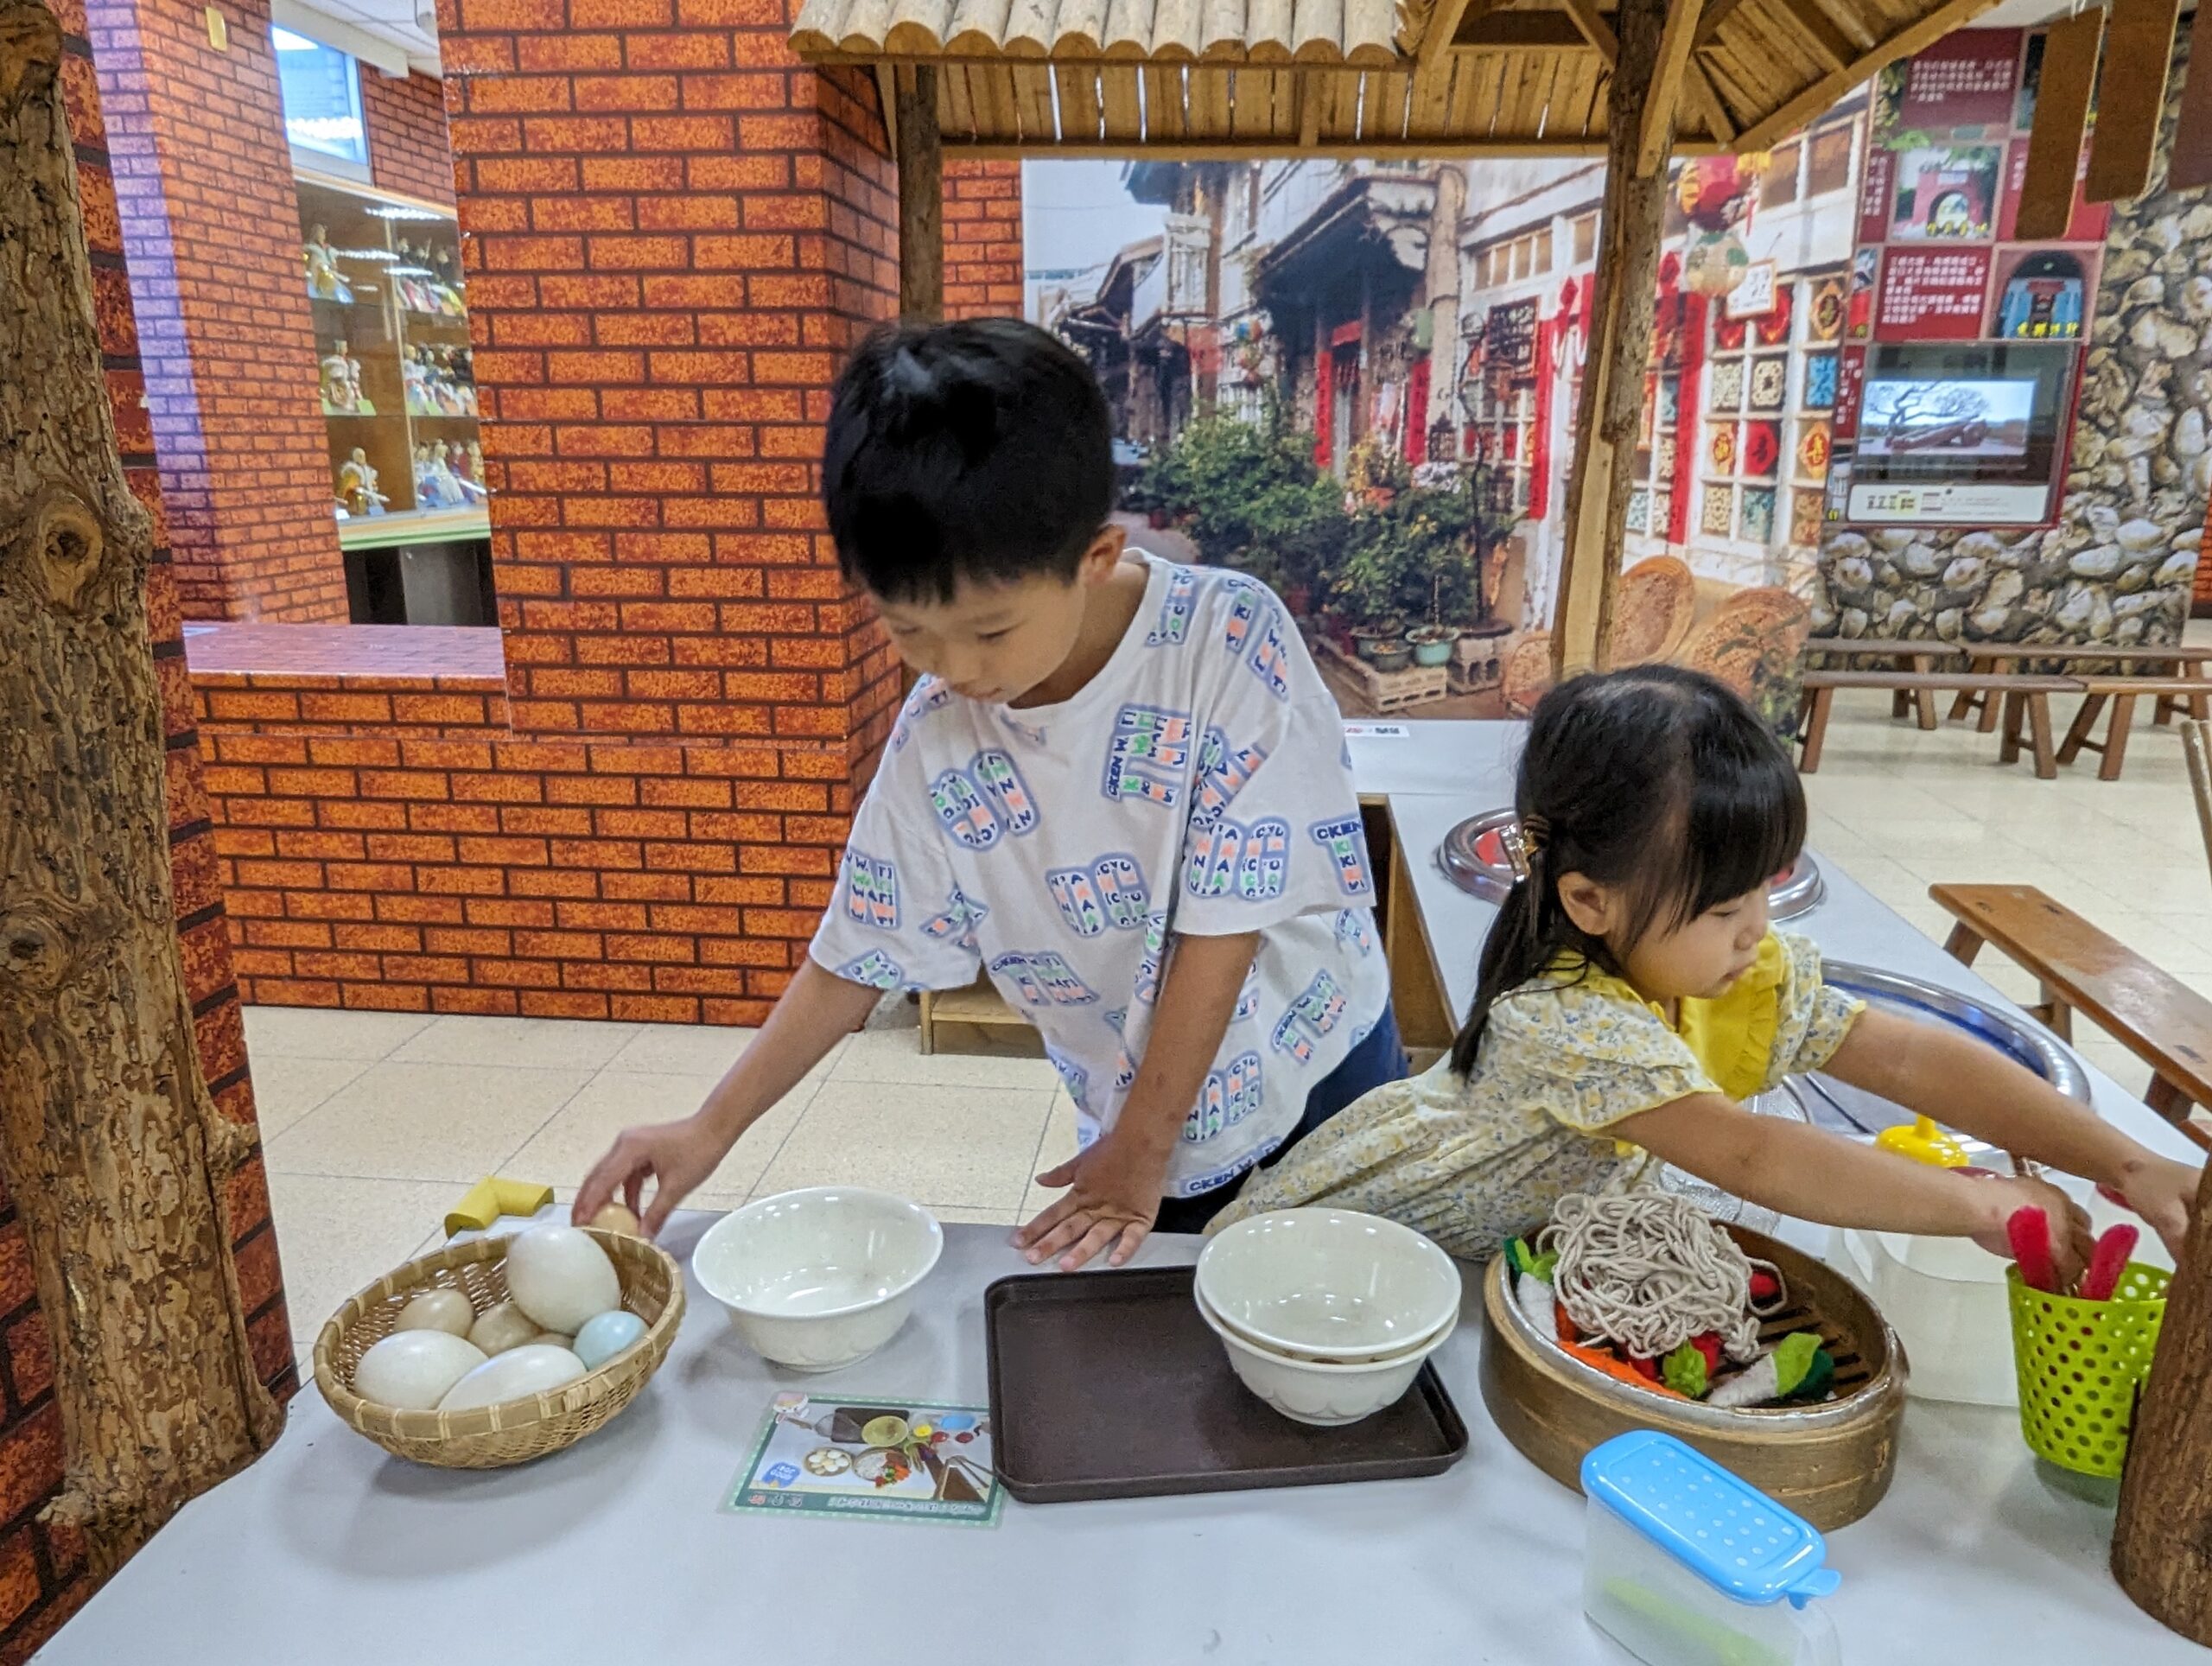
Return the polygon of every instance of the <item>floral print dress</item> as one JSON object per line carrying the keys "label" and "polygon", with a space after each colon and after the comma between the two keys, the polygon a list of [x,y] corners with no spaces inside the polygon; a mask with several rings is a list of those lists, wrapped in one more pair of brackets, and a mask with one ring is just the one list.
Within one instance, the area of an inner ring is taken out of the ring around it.
{"label": "floral print dress", "polygon": [[1821,1069],[1840,1046],[1864,1004],[1822,982],[1819,951],[1808,938],[1770,931],[1751,970],[1717,998],[1682,1000],[1676,1025],[1623,980],[1576,960],[1507,993],[1493,1005],[1471,1074],[1462,1079],[1444,1058],[1423,1075],[1374,1090],[1321,1126],[1271,1168],[1260,1171],[1209,1230],[1267,1211],[1320,1204],[1383,1216],[1418,1229],[1455,1256],[1480,1261],[1547,1220],[1560,1197],[1573,1192],[1615,1192],[1656,1182],[1659,1160],[1605,1131],[1623,1119],[1693,1095],[1719,1093],[1740,1102],[1776,1085],[1787,1075]]}

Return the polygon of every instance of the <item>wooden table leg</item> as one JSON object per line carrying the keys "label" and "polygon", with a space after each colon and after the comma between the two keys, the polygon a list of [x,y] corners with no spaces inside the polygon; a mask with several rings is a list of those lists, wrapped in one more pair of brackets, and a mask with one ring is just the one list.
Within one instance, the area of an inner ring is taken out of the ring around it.
{"label": "wooden table leg", "polygon": [[2037,690],[2024,696],[2028,716],[2037,779],[2055,779],[2057,773],[2053,744],[2052,728],[2048,695]]}
{"label": "wooden table leg", "polygon": [[1956,694],[1947,720],[1955,722],[1961,721],[1977,709],[1977,703],[1981,697],[1974,691],[1962,690]]}
{"label": "wooden table leg", "polygon": [[2084,697],[2082,703],[2067,733],[2057,755],[2059,763],[2070,765],[2078,755],[2087,741],[2097,715],[2107,703],[2107,696],[2089,695]]}
{"label": "wooden table leg", "polygon": [[2024,695],[2008,690],[2004,693],[2002,702],[2003,721],[1999,757],[2000,764],[2009,765],[2017,762],[2020,754],[2024,714]]}
{"label": "wooden table leg", "polygon": [[2122,693],[2113,697],[2111,722],[2107,734],[2099,775],[2101,780],[2110,781],[2120,778],[2132,727],[2133,714],[2138,696]]}
{"label": "wooden table leg", "polygon": [[[1936,691],[1926,687],[1914,691],[1914,700],[1916,709],[1918,728],[1924,731],[1932,731],[1938,727]],[[1935,657],[1928,655],[1913,656],[1912,667],[1917,673],[1931,673],[1935,669]]]}
{"label": "wooden table leg", "polygon": [[[1993,694],[1986,691],[1981,696],[1980,715],[1977,731],[1986,734],[1994,730],[1999,722],[1999,701]],[[2017,668],[2017,659],[1992,660],[1987,668],[1992,674],[2008,673]]]}
{"label": "wooden table leg", "polygon": [[1830,687],[1821,687],[1810,691],[1807,700],[1807,715],[1802,731],[1802,753],[1799,765],[1800,773],[1814,773],[1818,768],[1835,690]]}
{"label": "wooden table leg", "polygon": [[2039,983],[2040,1003],[2027,1009],[2061,1040],[2070,1043],[2073,1039],[2071,1026],[2071,1008],[2046,984]]}

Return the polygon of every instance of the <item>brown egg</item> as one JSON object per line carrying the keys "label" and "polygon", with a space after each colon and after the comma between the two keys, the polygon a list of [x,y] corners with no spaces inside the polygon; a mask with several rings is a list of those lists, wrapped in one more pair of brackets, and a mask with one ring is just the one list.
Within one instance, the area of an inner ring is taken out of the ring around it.
{"label": "brown egg", "polygon": [[593,1218],[589,1224],[595,1228],[632,1237],[641,1236],[640,1222],[635,1214],[621,1204],[611,1203],[602,1207]]}

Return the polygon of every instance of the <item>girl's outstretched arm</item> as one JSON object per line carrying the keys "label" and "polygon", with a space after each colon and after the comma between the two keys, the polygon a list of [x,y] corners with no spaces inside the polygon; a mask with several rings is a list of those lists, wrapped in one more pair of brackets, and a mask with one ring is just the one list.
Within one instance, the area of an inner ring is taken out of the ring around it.
{"label": "girl's outstretched arm", "polygon": [[1870,1007],[1861,1014],[1826,1069],[1835,1077],[2004,1149],[2111,1188],[2160,1234],[2171,1253],[2180,1256],[2199,1182],[2199,1169],[2153,1153],[1995,1049],[1949,1028]]}
{"label": "girl's outstretched arm", "polygon": [[1971,1177],[1929,1167],[1794,1120],[1758,1115],[1715,1093],[1692,1096],[1621,1120],[1605,1130],[1727,1192],[1789,1216],[1820,1224],[1904,1233],[1970,1237],[1983,1248],[2010,1258],[2005,1222],[2023,1205],[2041,1208],[2050,1218],[2061,1278],[2069,1281],[2078,1274],[2090,1247],[2088,1217],[2061,1190],[2039,1180]]}

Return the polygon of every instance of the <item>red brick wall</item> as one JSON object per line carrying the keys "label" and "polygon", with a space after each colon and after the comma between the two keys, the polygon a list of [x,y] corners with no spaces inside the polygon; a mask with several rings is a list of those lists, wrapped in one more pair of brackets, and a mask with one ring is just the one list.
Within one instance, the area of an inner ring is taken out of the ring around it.
{"label": "red brick wall", "polygon": [[[180,637],[177,588],[168,552],[151,432],[139,403],[143,382],[98,91],[82,10],[64,0],[56,8],[68,36],[61,74],[79,174],[111,405],[130,486],[156,515],[156,548],[148,584],[154,652],[162,696],[169,785],[169,848],[178,924],[202,1068],[223,1115],[249,1123],[255,1116],[214,848]],[[11,1204],[0,1193],[0,1666],[16,1666],[43,1644],[92,1592],[79,1536],[35,1520],[62,1483],[62,1454],[50,1337],[34,1291],[28,1250]],[[250,1316],[257,1367],[274,1391],[287,1397],[297,1386],[264,1173],[257,1158],[234,1179],[229,1193],[241,1283]]]}
{"label": "red brick wall", "polygon": [[348,615],[342,562],[337,543],[312,320],[302,275],[298,219],[264,0],[218,0],[230,32],[226,51],[212,48],[199,0],[88,0],[88,22],[107,119],[118,206],[180,592],[186,617],[344,620]]}
{"label": "red brick wall", "polygon": [[442,81],[435,78],[415,74],[391,78],[365,65],[360,69],[359,80],[373,182],[385,189],[449,205],[454,200],[454,175]]}
{"label": "red brick wall", "polygon": [[949,319],[1008,315],[1018,318],[1024,314],[1025,293],[1020,162],[1010,161],[950,160],[944,166],[944,313]]}
{"label": "red brick wall", "polygon": [[859,330],[893,308],[895,194],[872,80],[814,73],[788,54],[786,0],[442,0],[441,21],[490,483],[494,562],[515,729],[526,734],[651,736],[832,747],[855,761],[886,729],[897,683],[879,631],[836,575],[818,500],[819,427],[838,356]]}
{"label": "red brick wall", "polygon": [[826,906],[852,803],[851,764],[845,748],[518,737],[507,728],[495,633],[377,628],[225,627],[192,638],[193,677],[238,969],[248,1000],[275,1004],[741,1024],[760,1022]]}

